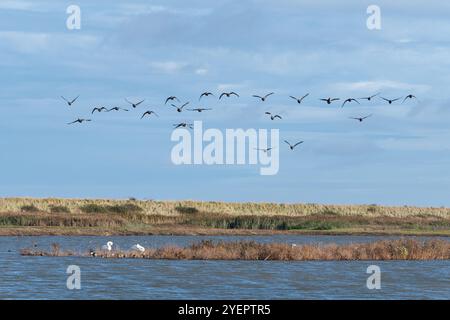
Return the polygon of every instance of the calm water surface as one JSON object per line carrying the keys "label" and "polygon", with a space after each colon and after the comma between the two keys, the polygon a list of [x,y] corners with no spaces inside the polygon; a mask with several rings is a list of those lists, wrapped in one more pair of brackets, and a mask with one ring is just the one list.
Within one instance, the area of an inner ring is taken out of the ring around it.
{"label": "calm water surface", "polygon": [[[137,242],[146,247],[155,247],[169,244],[184,245],[206,239],[230,241],[243,240],[252,240],[260,242],[311,243],[359,243],[386,239],[390,237],[344,236],[284,236],[213,237],[187,236],[144,236],[108,237],[0,237],[0,299],[7,299],[450,299],[450,261],[332,262],[228,261],[165,261],[130,259],[103,259],[63,257],[58,258],[44,257],[23,257],[18,253],[21,248],[36,246],[43,249],[49,249],[52,243],[59,243],[61,248],[84,252],[90,248],[98,248],[111,239],[119,249],[127,249]],[[78,265],[81,269],[81,290],[68,290],[66,286],[67,275],[66,270],[68,265]],[[381,290],[367,290],[367,267],[374,264],[381,268]]]}

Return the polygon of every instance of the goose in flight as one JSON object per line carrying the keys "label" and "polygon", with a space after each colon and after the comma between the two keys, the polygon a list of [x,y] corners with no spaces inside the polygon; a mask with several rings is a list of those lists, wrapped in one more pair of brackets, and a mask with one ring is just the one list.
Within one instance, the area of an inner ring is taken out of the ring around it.
{"label": "goose in flight", "polygon": [[193,129],[193,125],[192,124],[184,123],[178,123],[180,124],[176,124],[172,125],[176,128],[174,129],[181,128],[188,128]]}
{"label": "goose in flight", "polygon": [[167,102],[171,101],[175,101],[175,100],[179,102],[181,101],[175,96],[171,96],[167,98],[165,102],[165,106],[167,103]]}
{"label": "goose in flight", "polygon": [[402,104],[408,99],[416,99],[417,101],[417,97],[411,94],[410,94],[406,96],[403,101]]}
{"label": "goose in flight", "polygon": [[362,117],[351,117],[348,119],[358,120],[360,122],[364,122],[362,121],[372,116],[372,114]]}
{"label": "goose in flight", "polygon": [[72,104],[80,97],[78,96],[72,100],[68,100],[63,96],[60,97],[64,100],[65,100],[68,105],[68,106],[72,106]]}
{"label": "goose in flight", "polygon": [[195,111],[200,113],[204,111],[213,110],[210,108],[196,108],[192,109],[186,109],[189,111]]}
{"label": "goose in flight", "polygon": [[265,95],[266,96],[253,95],[253,97],[258,98],[263,102],[265,102],[268,97],[274,94],[274,92],[272,92]]}
{"label": "goose in flight", "polygon": [[92,114],[97,111],[97,112],[101,113],[100,112],[104,111],[108,112],[108,109],[104,107],[97,107],[93,108],[93,109],[91,113]]}
{"label": "goose in flight", "polygon": [[151,116],[153,114],[157,117],[159,117],[157,113],[151,110],[144,112],[142,116],[141,115],[141,119],[142,119],[147,115]]}
{"label": "goose in flight", "polygon": [[378,94],[373,94],[375,95],[364,97],[358,99],[362,100],[366,100],[370,101],[374,98],[380,94],[381,93],[376,93]]}
{"label": "goose in flight", "polygon": [[105,246],[104,244],[101,248],[103,250],[112,251],[113,242],[112,241],[108,241]]}
{"label": "goose in flight", "polygon": [[289,97],[297,101],[298,104],[301,104],[304,99],[308,96],[309,96],[309,93],[306,94],[300,98],[298,98],[294,96],[291,96]]}
{"label": "goose in flight", "polygon": [[255,150],[260,151],[264,151],[262,152],[266,153],[274,148],[255,148]]}
{"label": "goose in flight", "polygon": [[170,105],[178,110],[176,111],[178,112],[182,112],[183,108],[189,104],[189,102],[187,102],[180,107],[177,106],[173,104]]}
{"label": "goose in flight", "polygon": [[145,248],[139,244],[136,244],[132,246],[131,249],[136,251],[145,252]]}
{"label": "goose in flight", "polygon": [[271,120],[275,120],[276,118],[281,119],[283,118],[281,116],[277,114],[273,114],[269,112],[265,112],[265,114],[269,115],[271,119]]}
{"label": "goose in flight", "polygon": [[114,107],[108,110],[107,111],[107,112],[116,111],[122,110],[127,112],[130,110],[118,107]]}
{"label": "goose in flight", "polygon": [[141,104],[141,103],[145,101],[145,99],[140,101],[136,103],[130,102],[129,100],[125,99],[125,101],[129,103],[133,108],[135,108]]}
{"label": "goose in flight", "polygon": [[334,101],[337,101],[341,99],[337,98],[334,98],[328,97],[330,98],[323,98],[319,100],[324,101],[329,105]]}
{"label": "goose in flight", "polygon": [[239,94],[238,94],[234,92],[224,92],[219,96],[219,100],[224,96],[226,96],[228,98],[232,95],[237,96],[235,97],[240,97]]}
{"label": "goose in flight", "polygon": [[284,140],[285,143],[289,145],[290,150],[294,150],[295,147],[303,143],[304,143],[304,141],[300,141],[293,145],[292,145],[286,140]]}
{"label": "goose in flight", "polygon": [[89,122],[93,120],[89,119],[82,119],[78,118],[78,119],[72,122],[68,123],[68,125],[74,124],[76,123],[80,123],[80,124],[84,122]]}
{"label": "goose in flight", "polygon": [[200,101],[202,97],[214,96],[214,94],[210,92],[205,92],[201,94],[199,98],[199,102]]}
{"label": "goose in flight", "polygon": [[388,99],[383,97],[379,97],[384,100],[390,104],[392,104],[392,103],[401,99],[401,97],[394,99]]}
{"label": "goose in flight", "polygon": [[360,104],[359,101],[353,98],[349,98],[345,100],[342,105],[341,108],[343,108],[346,103],[356,102],[356,103]]}

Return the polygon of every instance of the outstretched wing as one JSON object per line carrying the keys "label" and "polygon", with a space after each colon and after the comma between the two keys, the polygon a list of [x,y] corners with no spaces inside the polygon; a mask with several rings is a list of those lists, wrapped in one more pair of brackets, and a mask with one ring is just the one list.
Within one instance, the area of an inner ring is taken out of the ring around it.
{"label": "outstretched wing", "polygon": [[300,100],[300,102],[302,102],[304,98],[305,99],[308,95],[309,97],[309,93],[305,94]]}
{"label": "outstretched wing", "polygon": [[77,96],[77,97],[73,99],[70,103],[72,104],[77,100],[79,96]]}
{"label": "outstretched wing", "polygon": [[225,94],[226,96],[226,93],[222,93],[219,97],[219,101]]}
{"label": "outstretched wing", "polygon": [[235,95],[236,97],[240,97],[239,94],[238,94],[235,92],[230,92],[230,95]]}
{"label": "outstretched wing", "polygon": [[303,141],[301,141],[297,143],[292,147],[295,147],[305,142]]}
{"label": "outstretched wing", "polygon": [[180,109],[182,109],[190,103],[191,102],[187,102],[181,106]]}
{"label": "outstretched wing", "polygon": [[142,100],[135,104],[135,106],[137,106],[144,102],[145,100],[146,99]]}
{"label": "outstretched wing", "polygon": [[272,92],[268,94],[263,97],[266,98],[274,94],[274,92]]}

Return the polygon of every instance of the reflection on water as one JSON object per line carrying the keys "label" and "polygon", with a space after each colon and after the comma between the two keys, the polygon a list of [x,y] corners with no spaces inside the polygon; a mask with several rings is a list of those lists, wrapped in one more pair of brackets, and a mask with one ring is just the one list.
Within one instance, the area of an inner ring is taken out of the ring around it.
{"label": "reflection on water", "polygon": [[[184,245],[204,239],[231,241],[246,239],[262,242],[311,243],[329,243],[366,242],[380,240],[382,237],[338,236],[278,236],[224,237],[175,236],[79,237],[0,237],[0,298],[49,299],[348,299],[352,298],[385,299],[450,299],[450,261],[336,262],[290,262],[268,261],[159,261],[153,260],[73,258],[23,257],[19,255],[19,249],[35,245],[40,248],[48,249],[52,243],[59,243],[63,249],[85,251],[91,248],[98,248],[110,239],[120,248],[127,249],[137,242],[149,248],[170,244]],[[382,273],[382,290],[367,290],[366,285],[366,268],[372,264],[380,266]],[[66,288],[66,268],[70,265],[78,265],[81,269],[81,291],[71,291]]]}

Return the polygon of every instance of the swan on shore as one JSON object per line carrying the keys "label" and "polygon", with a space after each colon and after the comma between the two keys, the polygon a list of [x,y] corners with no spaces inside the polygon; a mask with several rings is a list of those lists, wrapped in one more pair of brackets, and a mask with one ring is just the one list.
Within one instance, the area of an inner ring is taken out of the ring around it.
{"label": "swan on shore", "polygon": [[131,249],[134,250],[141,251],[139,252],[144,252],[145,250],[145,248],[139,244],[134,244],[136,245],[133,245]]}
{"label": "swan on shore", "polygon": [[104,250],[111,251],[112,249],[113,243],[112,241],[108,241],[107,244],[102,246],[102,250]]}

